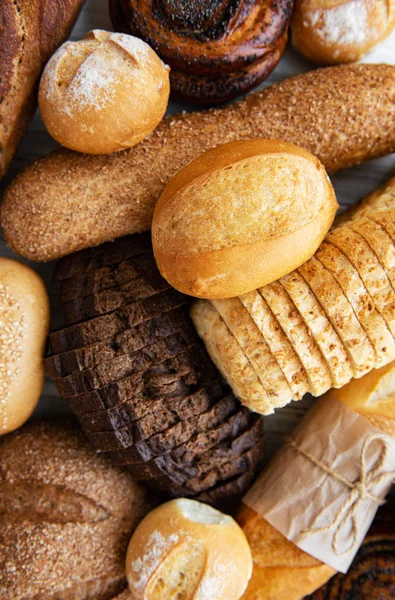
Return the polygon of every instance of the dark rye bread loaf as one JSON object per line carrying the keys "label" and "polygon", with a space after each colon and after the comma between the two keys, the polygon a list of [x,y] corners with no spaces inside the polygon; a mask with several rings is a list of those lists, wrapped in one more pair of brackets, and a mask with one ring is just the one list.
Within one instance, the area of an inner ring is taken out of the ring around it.
{"label": "dark rye bread loaf", "polygon": [[70,279],[63,280],[60,285],[60,295],[61,301],[65,303],[75,299],[83,297],[90,294],[96,294],[102,291],[113,288],[145,274],[156,270],[156,264],[151,252],[146,252],[126,259],[114,266],[103,267],[96,270],[82,273]]}
{"label": "dark rye bread loaf", "polygon": [[[201,456],[209,451],[214,452],[216,447],[225,442],[229,443],[243,432],[249,429],[250,425],[256,419],[256,415],[249,412],[242,407],[238,406],[236,411],[231,414],[215,427],[208,428],[204,431],[194,431],[190,438],[186,441],[176,440],[176,444],[168,447],[166,452],[162,452],[156,457],[154,452],[146,452],[144,445],[132,446],[119,450],[109,451],[107,454],[114,462],[120,466],[130,465],[135,469],[136,476],[140,477],[145,471],[135,468],[135,464],[147,463],[153,459],[161,458],[165,461],[169,460],[173,461],[182,468],[195,462]],[[163,465],[163,461],[156,461],[154,462]],[[173,434],[174,428],[173,431],[168,430],[169,434]],[[255,431],[255,439],[257,439],[257,432]],[[144,452],[140,452],[141,448]]]}
{"label": "dark rye bread loaf", "polygon": [[[213,446],[208,443],[205,450],[197,443],[195,453],[190,452],[188,461],[184,461],[184,456],[179,451],[179,457],[175,456],[175,451],[155,458],[144,463],[133,465],[135,476],[142,480],[153,478],[159,473],[169,473],[170,477],[172,472],[182,473],[187,478],[199,477],[213,467],[213,460],[215,456],[215,465],[219,466],[233,460],[253,448],[258,448],[260,453],[261,448],[256,440],[263,440],[263,431],[261,421],[256,415],[239,415],[238,416],[236,437]],[[229,418],[235,422],[235,414]],[[181,449],[183,445],[180,445],[177,450]],[[219,431],[223,424],[218,427]]]}
{"label": "dark rye bread loaf", "polygon": [[137,479],[147,481],[151,487],[169,496],[194,496],[205,493],[209,499],[212,490],[215,503],[232,494],[254,476],[262,451],[262,420],[242,406],[224,384],[194,329],[188,314],[189,299],[171,288],[163,281],[155,267],[152,252],[148,246],[149,236],[138,235],[82,252],[61,261],[57,269],[57,278],[61,280],[63,303],[69,325],[50,335],[51,356],[46,359],[46,369],[54,379],[60,393],[67,397],[93,447],[118,464],[130,469]]}
{"label": "dark rye bread loaf", "polygon": [[150,233],[143,233],[141,234],[131,235],[119,238],[112,242],[107,242],[95,247],[91,247],[66,256],[59,260],[55,268],[54,279],[59,282],[85,274],[103,267],[115,265],[128,258],[137,256],[146,252],[152,253],[152,246]]}
{"label": "dark rye bread loaf", "polygon": [[179,348],[180,353],[187,345],[192,345],[197,336],[185,313],[176,311],[167,313],[165,316],[145,322],[134,328],[125,330],[103,341],[53,356],[45,358],[45,367],[49,376],[61,378],[66,377],[74,372],[92,368],[100,364],[114,359],[126,354],[135,353],[144,348],[148,348],[161,341],[162,337],[170,338],[167,343],[170,352],[170,347]]}
{"label": "dark rye bread loaf", "polygon": [[217,427],[229,416],[237,411],[238,405],[233,395],[223,397],[218,401],[213,400],[209,409],[203,413],[185,420],[181,420],[174,425],[156,434],[146,437],[136,430],[135,421],[122,428],[106,432],[86,432],[87,437],[98,452],[105,452],[125,449],[131,446],[141,454],[150,458],[161,455],[190,439],[195,432],[204,432]]}
{"label": "dark rye bread loaf", "polygon": [[170,285],[166,280],[162,278],[158,271],[154,271],[143,276],[138,277],[115,288],[102,291],[96,294],[92,294],[64,303],[63,308],[64,319],[66,324],[70,325],[84,321],[93,317],[111,312],[119,308],[126,303],[134,302],[148,298],[166,290],[170,289]]}
{"label": "dark rye bread loaf", "polygon": [[173,289],[169,289],[162,293],[157,294],[143,301],[123,305],[120,309],[105,315],[52,332],[49,338],[50,351],[56,356],[62,353],[102,341],[125,330],[139,325],[179,307],[187,305],[188,299],[181,293]]}
{"label": "dark rye bread loaf", "polygon": [[106,411],[100,411],[78,416],[81,425],[86,433],[108,431],[118,429],[128,423],[132,423],[142,436],[146,437],[164,430],[178,422],[200,414],[211,407],[214,398],[219,398],[222,394],[222,385],[217,380],[210,385],[206,385],[204,389],[200,389],[180,398],[167,398],[165,394],[155,404],[155,408],[141,418],[133,418],[133,408],[136,403],[133,399]]}
{"label": "dark rye bread loaf", "polygon": [[[135,384],[139,383],[140,379],[144,377],[144,373],[151,367],[166,358],[166,354],[171,355],[170,351],[160,349],[156,350],[155,344],[141,349],[138,353],[125,354],[111,361],[101,363],[92,369],[85,369],[82,371],[73,373],[65,378],[59,378],[55,380],[56,386],[60,394],[66,397],[77,396],[117,381],[129,376],[135,373]],[[188,373],[193,369],[194,361],[194,346],[187,348],[183,353],[179,353],[167,359],[166,366],[175,365],[171,368],[178,369],[179,374],[184,374]],[[211,364],[207,361],[207,368],[211,369]],[[174,353],[179,349],[175,348]],[[162,338],[163,342],[167,338]]]}

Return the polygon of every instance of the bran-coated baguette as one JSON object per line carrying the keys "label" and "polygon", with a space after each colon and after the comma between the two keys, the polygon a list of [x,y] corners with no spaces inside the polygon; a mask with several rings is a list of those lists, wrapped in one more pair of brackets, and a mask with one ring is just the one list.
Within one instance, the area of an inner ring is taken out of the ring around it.
{"label": "bran-coated baguette", "polygon": [[47,261],[124,235],[150,229],[154,205],[167,182],[179,169],[208,149],[227,142],[251,138],[274,138],[295,143],[305,148],[318,157],[330,173],[385,154],[395,150],[395,130],[393,120],[393,109],[395,102],[395,67],[387,65],[343,65],[315,71],[285,80],[226,108],[179,115],[165,119],[149,137],[133,149],[112,155],[88,156],[62,149],[37,161],[18,176],[6,191],[1,209],[1,220],[6,241],[13,250],[30,260]]}

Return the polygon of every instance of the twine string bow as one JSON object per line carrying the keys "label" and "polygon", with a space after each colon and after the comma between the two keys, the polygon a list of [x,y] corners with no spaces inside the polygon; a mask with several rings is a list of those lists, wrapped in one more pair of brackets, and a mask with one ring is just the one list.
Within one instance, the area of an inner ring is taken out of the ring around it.
{"label": "twine string bow", "polygon": [[[322,470],[351,490],[335,515],[332,522],[322,527],[311,527],[300,532],[300,537],[306,537],[313,534],[324,533],[334,530],[332,541],[332,551],[339,556],[347,554],[355,549],[359,543],[359,534],[358,511],[362,502],[367,499],[379,505],[385,502],[384,498],[372,494],[369,490],[383,483],[391,483],[395,478],[395,471],[382,472],[388,455],[388,445],[386,440],[381,434],[373,434],[366,437],[361,449],[360,462],[360,477],[355,482],[350,481],[344,476],[330,468],[298,445],[295,441],[288,439],[288,444]],[[369,469],[367,463],[367,455],[369,447],[375,441],[381,442],[381,448],[380,453],[374,465]],[[346,549],[340,550],[340,535],[349,523],[351,523],[350,542]],[[326,510],[325,506],[313,521],[316,522]]]}

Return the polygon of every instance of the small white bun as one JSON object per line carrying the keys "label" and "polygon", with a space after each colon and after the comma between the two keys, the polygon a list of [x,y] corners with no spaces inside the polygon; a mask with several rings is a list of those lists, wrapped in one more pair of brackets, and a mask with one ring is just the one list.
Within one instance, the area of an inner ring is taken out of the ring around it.
{"label": "small white bun", "polygon": [[190,600],[238,600],[243,595],[252,573],[252,560],[251,551],[244,533],[234,519],[205,504],[190,499],[177,499],[162,505],[147,515],[137,528],[129,544],[126,561],[126,570],[129,586],[136,600],[173,600],[177,599]]}
{"label": "small white bun", "polygon": [[357,61],[377,44],[389,35],[395,26],[395,0],[295,0],[295,5],[291,23],[292,43],[295,49],[307,59],[319,65],[332,65]]}
{"label": "small white bun", "polygon": [[0,435],[13,431],[25,423],[32,413],[40,397],[44,381],[44,369],[43,362],[46,340],[48,334],[50,315],[49,301],[45,286],[40,277],[30,268],[16,261],[0,257]]}
{"label": "small white bun", "polygon": [[309,152],[293,144],[277,140],[253,139],[224,144],[206,152],[180,170],[170,181],[164,190],[155,208],[152,227],[153,250],[158,267],[163,277],[179,291],[200,298],[217,299],[234,297],[254,290],[278,279],[300,266],[314,254],[332,224],[338,207],[334,191],[323,165]]}
{"label": "small white bun", "polygon": [[50,59],[41,78],[38,100],[41,114],[48,132],[62,145],[76,151],[92,154],[107,154],[134,146],[146,137],[158,124],[166,111],[170,90],[169,69],[146,42],[127,34],[93,30],[81,41],[64,43]]}

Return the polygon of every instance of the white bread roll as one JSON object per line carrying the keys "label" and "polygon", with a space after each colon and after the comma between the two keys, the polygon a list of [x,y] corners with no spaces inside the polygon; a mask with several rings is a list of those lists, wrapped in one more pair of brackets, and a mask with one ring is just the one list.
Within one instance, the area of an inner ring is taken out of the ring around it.
{"label": "white bread roll", "polygon": [[292,42],[295,49],[307,59],[320,65],[332,65],[357,61],[374,46],[390,34],[395,25],[395,0],[295,0],[295,6],[291,22]]}
{"label": "white bread roll", "polygon": [[0,258],[0,435],[14,430],[22,425],[29,418],[37,404],[42,390],[44,379],[44,371],[43,360],[50,316],[49,301],[44,283],[34,271],[21,263],[5,258]]}
{"label": "white bread roll", "polygon": [[292,144],[275,140],[256,139],[229,143],[208,151],[187,165],[174,176],[164,190],[155,209],[152,227],[153,250],[160,272],[176,289],[196,297],[213,299],[233,297],[254,290],[283,276],[307,261],[314,253],[330,228],[338,207],[332,186],[321,162],[307,151]]}
{"label": "white bread roll", "polygon": [[132,36],[121,33],[112,33],[101,30],[92,30],[82,41],[64,43],[48,62],[41,79],[38,98],[41,115],[49,133],[65,147],[81,152],[92,154],[106,154],[132,147],[142,140],[158,125],[166,110],[170,90],[169,69],[146,43]]}
{"label": "white bread roll", "polygon": [[145,517],[136,530],[129,544],[126,561],[126,570],[129,586],[136,600],[172,600],[184,598],[190,600],[238,600],[246,589],[252,570],[251,552],[245,536],[241,529],[233,519],[207,505],[188,499],[178,499],[169,502],[155,509]]}

